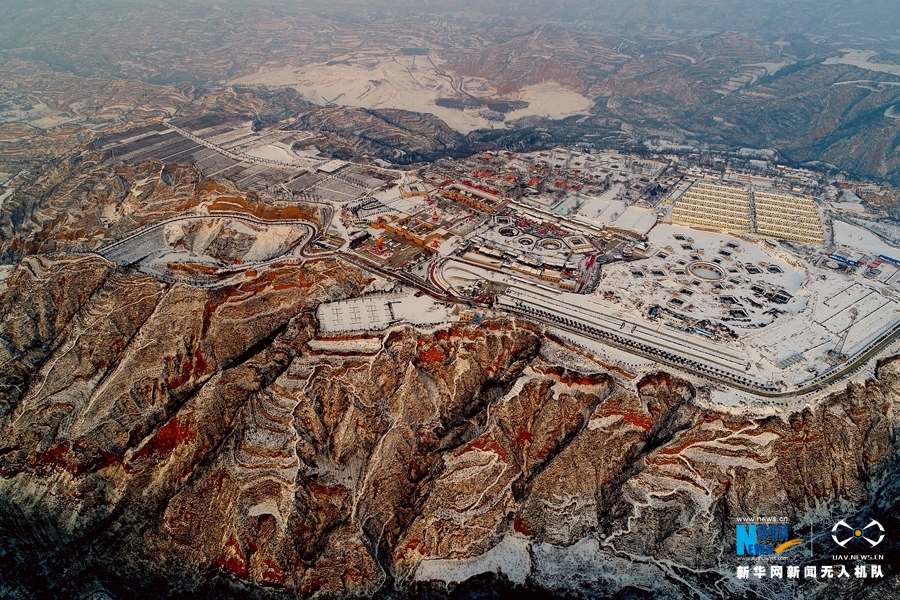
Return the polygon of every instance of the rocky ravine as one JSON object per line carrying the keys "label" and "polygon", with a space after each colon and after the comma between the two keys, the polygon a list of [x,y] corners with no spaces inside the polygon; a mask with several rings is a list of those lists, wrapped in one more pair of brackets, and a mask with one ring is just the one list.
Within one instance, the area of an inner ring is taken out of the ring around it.
{"label": "rocky ravine", "polygon": [[[98,590],[119,599],[153,591],[157,596],[277,596],[444,595],[443,587],[416,581],[418,576],[501,547],[519,547],[527,586],[592,596],[727,597],[748,593],[732,575],[734,518],[775,514],[831,526],[831,514],[852,515],[860,508],[886,515],[896,509],[899,362],[881,364],[877,381],[851,388],[797,414],[749,417],[699,407],[692,386],[662,372],[630,383],[553,341],[532,324],[501,319],[422,332],[400,326],[384,334],[379,351],[347,353],[336,343],[309,343],[317,334],[313,308],[323,301],[360,294],[369,280],[353,267],[329,260],[271,268],[229,290],[209,291],[164,284],[93,257],[49,259],[32,255],[11,275],[0,313],[0,595],[74,597]],[[897,575],[888,567],[886,579],[862,590],[855,581],[798,588],[806,596],[886,598],[897,592]],[[769,597],[799,592],[787,586],[767,591]]]}

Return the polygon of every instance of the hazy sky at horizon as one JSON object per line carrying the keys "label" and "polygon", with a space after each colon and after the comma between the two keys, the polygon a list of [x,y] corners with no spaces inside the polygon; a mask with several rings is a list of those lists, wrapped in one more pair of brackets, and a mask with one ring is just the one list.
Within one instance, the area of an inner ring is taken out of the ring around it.
{"label": "hazy sky at horizon", "polygon": [[[776,35],[780,33],[827,33],[844,29],[864,37],[876,32],[881,35],[894,33],[900,41],[900,2],[896,0],[757,0],[751,2],[744,0],[522,0],[515,2],[504,0],[323,0],[302,1],[274,0],[298,7],[306,6],[318,11],[363,12],[376,17],[378,10],[399,10],[426,14],[465,13],[530,19],[535,21],[590,22],[600,26],[623,26],[629,29],[660,25],[675,29],[712,30],[738,30],[750,33]],[[256,5],[265,5],[267,0],[256,0]]]}
{"label": "hazy sky at horizon", "polygon": [[0,0],[0,10],[7,27],[0,21],[0,47],[31,30],[67,26],[97,29],[149,8],[163,11],[175,19],[222,12],[222,8],[241,11],[268,10],[279,13],[310,11],[333,19],[360,22],[402,14],[425,14],[477,21],[482,18],[494,24],[506,19],[534,23],[560,23],[582,28],[625,33],[662,27],[682,34],[693,35],[727,30],[743,32],[762,39],[774,39],[790,33],[816,34],[825,37],[827,42],[864,44],[872,40],[895,42],[900,53],[900,0],[692,0],[303,0],[78,0],[63,4],[55,0]]}

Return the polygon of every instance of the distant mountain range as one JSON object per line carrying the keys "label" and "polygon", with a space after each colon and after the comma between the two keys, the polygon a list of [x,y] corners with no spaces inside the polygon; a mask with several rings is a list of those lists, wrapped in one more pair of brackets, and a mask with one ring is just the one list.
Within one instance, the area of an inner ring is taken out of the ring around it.
{"label": "distant mountain range", "polygon": [[[335,92],[333,76],[328,97],[366,109],[408,109],[431,112],[447,120],[448,106],[473,115],[482,112],[474,127],[495,127],[470,133],[466,143],[445,130],[429,152],[403,147],[405,135],[390,137],[390,151],[366,150],[382,157],[405,156],[404,162],[491,146],[516,148],[589,139],[607,145],[634,148],[654,139],[715,149],[770,148],[788,162],[824,161],[858,176],[900,183],[900,51],[894,37],[883,33],[897,18],[885,13],[890,3],[829,3],[830,11],[817,10],[823,3],[762,3],[751,11],[734,9],[734,3],[665,3],[652,13],[644,2],[593,4],[565,2],[546,13],[552,23],[579,9],[582,18],[564,25],[537,25],[532,15],[546,7],[544,2],[525,3],[499,18],[491,1],[481,4],[482,19],[475,12],[455,19],[398,12],[389,17],[376,6],[339,2],[326,8],[335,19],[303,12],[286,4],[260,2],[250,6],[158,3],[124,5],[100,18],[101,4],[88,2],[62,8],[51,4],[14,5],[0,27],[0,59],[27,61],[14,74],[47,72],[41,79],[51,83],[54,72],[148,83],[194,97],[240,77],[290,67],[354,63],[355,73],[365,74],[367,56],[381,58],[371,64],[373,86],[383,82],[383,61],[399,61],[410,68],[395,69],[407,90],[422,86],[432,89],[415,107],[374,94],[374,105]],[[521,102],[518,91],[550,82],[578,95],[590,109],[564,119],[516,116],[516,112],[484,114],[484,100]],[[3,93],[24,93],[27,105],[45,102],[43,87],[16,84]],[[753,35],[736,31],[760,32],[758,21],[799,30],[819,31],[816,35],[781,32]],[[371,121],[366,111],[352,111],[340,118],[354,132],[354,120]],[[405,56],[402,47],[428,48],[429,56]],[[615,28],[611,24],[646,17],[636,28]],[[670,15],[700,15],[691,28]],[[359,8],[352,22],[335,18],[352,7]],[[293,102],[275,110],[283,118],[294,108]],[[443,4],[445,11],[465,8],[466,2]],[[858,25],[838,28],[836,17]],[[864,26],[883,15],[880,28]],[[466,81],[478,84],[478,94],[466,88]],[[699,34],[717,23],[719,33]],[[416,74],[430,68],[430,81]],[[308,116],[309,127],[320,127]]]}

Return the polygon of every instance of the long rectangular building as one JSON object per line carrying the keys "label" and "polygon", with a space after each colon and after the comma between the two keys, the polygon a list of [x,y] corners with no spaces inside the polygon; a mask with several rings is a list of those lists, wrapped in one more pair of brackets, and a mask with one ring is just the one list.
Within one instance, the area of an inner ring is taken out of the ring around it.
{"label": "long rectangular building", "polygon": [[754,192],[754,202],[756,229],[756,233],[763,235],[819,246],[824,245],[824,235],[819,215],[813,200],[808,197],[798,197],[766,192]]}
{"label": "long rectangular building", "polygon": [[724,186],[705,182],[696,182],[687,192],[683,194],[673,210],[673,220],[680,223],[718,228],[728,230],[749,231],[751,225],[750,202],[750,193],[747,189]]}

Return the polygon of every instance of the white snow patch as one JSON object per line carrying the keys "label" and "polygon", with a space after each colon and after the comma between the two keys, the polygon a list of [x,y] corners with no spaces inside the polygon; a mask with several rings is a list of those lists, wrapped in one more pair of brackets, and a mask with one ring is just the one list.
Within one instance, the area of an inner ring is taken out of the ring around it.
{"label": "white snow patch", "polygon": [[439,580],[450,583],[459,583],[482,573],[503,572],[512,582],[523,585],[532,569],[529,540],[507,534],[498,544],[480,556],[464,559],[432,559],[421,561],[413,577],[417,581]]}
{"label": "white snow patch", "polygon": [[794,63],[790,61],[783,61],[781,62],[768,62],[754,63],[747,66],[759,66],[765,68],[767,75],[774,75],[780,70]]}
{"label": "white snow patch", "polygon": [[368,275],[373,278],[372,282],[367,285],[361,292],[360,295],[363,296],[379,292],[393,292],[397,287],[397,282],[394,280],[387,279],[374,274]]}
{"label": "white snow patch", "polygon": [[57,126],[79,120],[79,117],[68,117],[60,115],[51,115],[53,116],[48,116],[28,122],[35,127],[42,129],[49,129]]}
{"label": "white snow patch", "polygon": [[278,146],[271,144],[247,151],[246,154],[250,156],[285,163],[298,164],[299,162],[296,157],[286,150]]}
{"label": "white snow patch", "polygon": [[394,211],[409,214],[413,214],[421,210],[426,206],[427,198],[420,196],[414,196],[407,198],[402,197],[399,186],[395,186],[384,191],[378,192],[372,196],[380,202]]}
{"label": "white snow patch", "polygon": [[895,65],[880,63],[870,62],[869,59],[878,53],[870,50],[848,49],[840,49],[845,54],[841,57],[831,57],[822,62],[824,64],[840,64],[849,65],[868,70],[873,71],[889,73],[895,75],[900,75],[900,65]]}
{"label": "white snow patch", "polygon": [[835,243],[859,250],[861,250],[875,254],[883,254],[895,258],[900,259],[900,248],[889,245],[873,233],[861,227],[841,221],[834,221],[833,227]]}
{"label": "white snow patch", "polygon": [[313,339],[307,343],[313,349],[320,352],[357,352],[365,354],[377,353],[382,347],[382,341],[378,338],[363,338],[365,339],[343,340]]}
{"label": "white snow patch", "polygon": [[[691,447],[684,450],[679,454],[683,457],[698,462],[703,462],[723,467],[740,467],[750,470],[767,468],[773,466],[774,460],[762,463],[752,459],[742,456],[732,456],[722,453],[710,451],[695,447]],[[740,446],[734,446],[726,444],[712,444],[711,442],[710,446],[716,446],[722,449],[738,452],[742,452],[746,449]]]}
{"label": "white snow patch", "polygon": [[673,585],[663,575],[666,565],[655,562],[644,562],[627,553],[615,554],[604,549],[594,537],[586,537],[569,546],[563,547],[545,543],[534,543],[532,547],[533,570],[531,576],[534,581],[542,586],[563,591],[582,587],[599,590],[598,596],[611,595],[624,586],[631,586],[654,591],[655,597],[674,598],[685,596],[684,590]]}
{"label": "white snow patch", "polygon": [[353,331],[376,331],[385,329],[401,321],[420,326],[441,324],[452,320],[449,307],[425,295],[418,296],[408,291],[393,293],[382,293],[346,300],[321,304],[317,310],[317,315],[322,332],[335,333]]}
{"label": "white snow patch", "polygon": [[583,113],[591,107],[592,102],[584,96],[566,88],[555,82],[549,82],[525,87],[518,93],[519,99],[530,103],[527,108],[511,112],[506,115],[507,121],[528,116],[539,116],[553,118],[560,118]]}
{"label": "white snow patch", "polygon": [[393,309],[395,316],[415,325],[431,325],[445,322],[450,320],[450,309],[445,305],[437,302],[430,297],[423,295],[419,297],[412,295],[403,295],[392,302]]}
{"label": "white snow patch", "polygon": [[[374,56],[366,55],[331,64],[319,63],[260,72],[234,80],[231,84],[279,86],[294,87],[310,101],[323,105],[331,103],[342,105],[372,108],[397,108],[435,115],[454,129],[464,134],[476,129],[494,127],[496,123],[483,116],[483,109],[458,110],[436,105],[434,100],[454,97],[456,92],[450,76],[440,74],[429,58],[413,63],[412,57]],[[529,103],[529,107],[506,114],[507,121],[529,116],[542,116],[556,118],[582,113],[591,107],[591,100],[554,82],[524,87],[520,92],[503,96],[503,100],[523,100]],[[487,80],[465,77],[466,89],[483,89],[491,92],[495,86]]]}
{"label": "white snow patch", "polygon": [[636,373],[646,370],[651,370],[658,367],[658,363],[649,360],[605,344],[592,338],[581,336],[566,330],[551,328],[550,330],[557,336],[589,352],[597,360],[605,364],[621,367],[627,372]]}
{"label": "white snow patch", "polygon": [[635,207],[627,207],[625,212],[615,220],[615,226],[621,229],[632,231],[646,236],[655,225],[657,221],[657,215],[654,210]]}
{"label": "white snow patch", "polygon": [[588,422],[587,426],[588,430],[605,429],[609,428],[612,425],[623,419],[622,415],[609,415],[604,417],[592,419]]}
{"label": "white snow patch", "polygon": [[587,198],[577,212],[584,216],[608,225],[625,213],[628,207],[623,201],[614,199],[617,195],[625,186],[620,183],[616,183],[610,189],[599,196],[592,196]]}
{"label": "white snow patch", "polygon": [[0,265],[0,294],[5,293],[7,288],[7,281],[9,276],[14,269],[14,265]]}
{"label": "white snow patch", "polygon": [[839,202],[832,205],[834,208],[839,209],[845,211],[856,213],[866,213],[867,211],[865,205],[860,202]]}
{"label": "white snow patch", "polygon": [[269,503],[260,503],[250,508],[247,515],[251,517],[256,517],[264,515],[272,515],[278,523],[281,529],[286,529],[286,524],[282,515],[279,509],[275,504]]}

